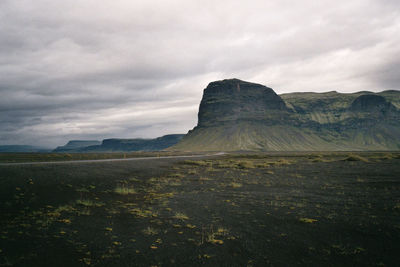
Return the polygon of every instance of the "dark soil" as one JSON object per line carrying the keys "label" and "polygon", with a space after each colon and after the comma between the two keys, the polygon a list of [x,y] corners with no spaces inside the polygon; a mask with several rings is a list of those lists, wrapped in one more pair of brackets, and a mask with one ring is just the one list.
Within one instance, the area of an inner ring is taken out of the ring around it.
{"label": "dark soil", "polygon": [[398,266],[400,259],[400,153],[301,153],[245,154],[241,153],[197,160],[167,159],[79,164],[0,166],[0,266],[213,266]]}

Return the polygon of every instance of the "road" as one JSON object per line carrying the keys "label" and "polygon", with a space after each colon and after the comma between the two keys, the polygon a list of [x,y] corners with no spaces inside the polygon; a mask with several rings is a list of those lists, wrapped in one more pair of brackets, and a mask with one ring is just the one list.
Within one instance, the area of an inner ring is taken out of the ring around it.
{"label": "road", "polygon": [[193,155],[171,156],[149,157],[126,158],[107,159],[89,160],[77,160],[57,161],[35,162],[27,162],[5,163],[0,163],[0,166],[27,165],[36,165],[57,164],[64,164],[85,163],[94,163],[105,162],[126,161],[148,160],[157,159],[163,159],[184,158],[199,158],[213,156],[220,156],[226,154],[225,152],[217,152],[219,153],[209,154]]}

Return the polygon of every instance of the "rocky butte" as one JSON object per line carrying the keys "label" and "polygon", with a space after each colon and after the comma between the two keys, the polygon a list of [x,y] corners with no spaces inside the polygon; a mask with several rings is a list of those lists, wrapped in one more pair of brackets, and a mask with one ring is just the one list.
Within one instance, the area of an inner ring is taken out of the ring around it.
{"label": "rocky butte", "polygon": [[334,92],[320,93],[293,93],[278,95],[272,89],[260,84],[252,83],[236,79],[229,79],[220,81],[211,82],[204,91],[198,114],[198,125],[179,142],[168,150],[203,151],[225,151],[248,150],[281,151],[303,151],[396,150],[400,150],[400,92],[391,90],[375,93],[365,91],[348,94]]}

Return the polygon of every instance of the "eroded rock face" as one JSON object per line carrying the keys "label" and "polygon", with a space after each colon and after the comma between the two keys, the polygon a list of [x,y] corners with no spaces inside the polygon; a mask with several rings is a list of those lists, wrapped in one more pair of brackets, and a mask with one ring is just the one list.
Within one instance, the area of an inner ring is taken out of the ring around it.
{"label": "eroded rock face", "polygon": [[283,100],[270,88],[259,84],[247,82],[236,79],[230,79],[210,83],[204,91],[198,114],[198,126],[208,126],[224,122],[242,120],[265,120],[269,118],[277,111],[282,112],[286,112],[287,108]]}

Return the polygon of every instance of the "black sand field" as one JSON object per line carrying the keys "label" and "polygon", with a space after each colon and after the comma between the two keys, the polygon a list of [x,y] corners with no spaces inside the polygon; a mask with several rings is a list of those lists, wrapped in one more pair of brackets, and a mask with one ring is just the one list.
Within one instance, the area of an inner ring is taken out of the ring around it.
{"label": "black sand field", "polygon": [[152,159],[133,161],[64,164],[0,166],[0,266],[238,266],[398,266],[400,261],[400,153],[271,153],[267,154],[233,154],[195,159]]}

